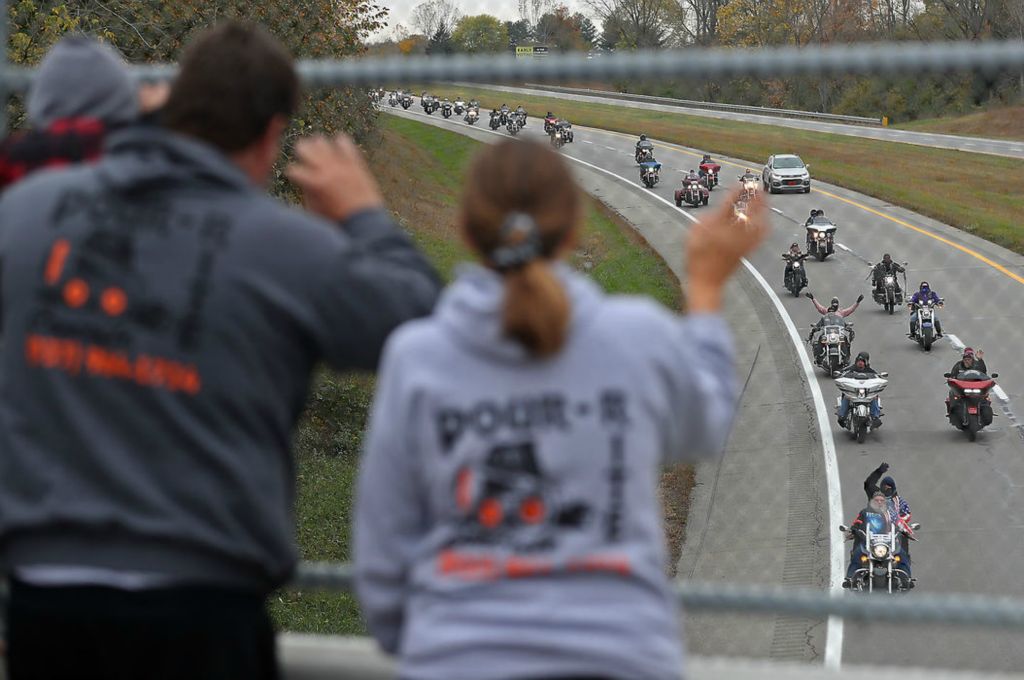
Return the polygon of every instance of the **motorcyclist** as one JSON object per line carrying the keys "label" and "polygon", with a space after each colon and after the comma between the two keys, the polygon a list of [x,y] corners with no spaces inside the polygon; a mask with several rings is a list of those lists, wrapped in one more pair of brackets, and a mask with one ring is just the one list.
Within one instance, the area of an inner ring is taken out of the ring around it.
{"label": "motorcyclist", "polygon": [[[854,312],[864,298],[861,294],[855,303],[849,307],[841,309],[838,297],[833,297],[827,309],[818,302],[810,291],[804,295],[813,301],[816,309],[822,316],[812,328],[808,338],[813,350],[815,361],[819,360],[823,348],[820,342],[815,342],[815,336],[825,328],[827,322],[837,318],[841,321]],[[855,336],[855,331],[844,323],[843,326],[848,336],[848,342],[851,347]]]}
{"label": "motorcyclist", "polygon": [[515,112],[517,116],[524,120],[526,119],[527,115],[526,111],[522,105],[518,105]]}
{"label": "motorcyclist", "polygon": [[[930,289],[930,284],[926,281],[922,281],[919,286],[919,290],[914,294],[909,302],[911,307],[910,330],[910,336],[913,340],[917,338],[918,323],[918,314],[917,307],[923,304],[930,302],[936,304],[940,303],[940,298],[934,290]],[[934,318],[936,333],[936,339],[942,337],[941,323],[937,315]]]}
{"label": "motorcyclist", "polygon": [[786,260],[786,265],[784,273],[784,287],[787,283],[790,275],[792,271],[794,262],[801,261],[809,257],[809,253],[802,253],[798,242],[793,242],[788,251],[782,254],[782,259]]}
{"label": "motorcyclist", "polygon": [[[890,520],[899,528],[901,537],[901,548],[906,569],[907,575],[911,576],[911,558],[909,552],[909,541],[914,533],[910,526],[912,515],[910,507],[906,500],[897,493],[895,481],[891,476],[882,477],[890,467],[888,463],[882,462],[866,479],[864,483],[864,490],[869,499],[875,493],[880,491],[887,498],[887,508]],[[914,588],[913,580],[911,580],[909,587]]]}
{"label": "motorcyclist", "polygon": [[980,350],[975,351],[972,347],[966,347],[963,352],[962,359],[955,363],[950,372],[950,377],[955,379],[962,373],[966,371],[979,371],[986,374],[988,373],[987,367],[983,358],[984,352]]}
{"label": "motorcyclist", "polygon": [[[870,357],[868,352],[862,351],[857,355],[853,364],[844,369],[839,377],[845,377],[857,373],[877,376],[877,372],[870,366]],[[838,422],[841,427],[846,428],[848,411],[850,406],[848,398],[843,394],[840,401],[838,412]],[[870,408],[873,428],[878,428],[882,426],[880,404],[877,396],[871,401]]]}
{"label": "motorcyclist", "polygon": [[750,169],[748,167],[744,172],[739,178],[741,182],[755,181],[759,181],[760,177]]}
{"label": "motorcyclist", "polygon": [[863,540],[858,534],[870,526],[873,532],[882,533],[886,531],[890,523],[888,512],[888,500],[882,491],[878,490],[870,494],[868,506],[860,511],[845,535],[846,540],[853,540],[847,574],[842,584],[842,588],[850,588],[854,575],[860,564],[860,557],[865,553]]}
{"label": "motorcyclist", "polygon": [[808,226],[815,222],[816,219],[821,218],[825,218],[824,210],[819,209],[812,209],[808,218],[805,223],[805,226]]}
{"label": "motorcyclist", "polygon": [[897,293],[901,292],[899,281],[894,274],[906,272],[905,268],[901,265],[893,261],[889,253],[885,253],[881,261],[874,266],[873,271],[873,283],[876,292],[882,292],[883,288],[884,277],[888,275],[894,275],[895,285],[895,290]]}

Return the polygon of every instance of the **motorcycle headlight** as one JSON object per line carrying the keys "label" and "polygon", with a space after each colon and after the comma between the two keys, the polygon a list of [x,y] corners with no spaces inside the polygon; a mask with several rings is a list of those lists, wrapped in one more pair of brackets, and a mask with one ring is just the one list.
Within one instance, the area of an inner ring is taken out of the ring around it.
{"label": "motorcycle headlight", "polygon": [[968,389],[964,389],[964,392],[968,394],[980,394],[982,390],[975,388],[966,388]]}
{"label": "motorcycle headlight", "polygon": [[873,556],[878,559],[883,559],[887,557],[889,553],[889,549],[887,545],[879,544],[872,547],[872,552]]}
{"label": "motorcycle headlight", "polygon": [[862,388],[858,390],[858,397],[861,398],[865,398],[866,396],[866,390]]}

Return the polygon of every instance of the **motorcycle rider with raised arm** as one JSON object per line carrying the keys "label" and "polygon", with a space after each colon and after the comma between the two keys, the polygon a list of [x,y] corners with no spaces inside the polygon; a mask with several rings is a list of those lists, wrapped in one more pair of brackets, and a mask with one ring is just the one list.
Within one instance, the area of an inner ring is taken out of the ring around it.
{"label": "motorcycle rider with raised arm", "polygon": [[950,372],[950,378],[957,379],[961,373],[968,371],[979,371],[982,373],[988,374],[986,363],[983,358],[984,353],[981,349],[976,351],[970,347],[966,347],[963,352],[962,359],[955,363]]}
{"label": "motorcycle rider with raised arm", "polygon": [[798,242],[793,242],[786,253],[782,253],[782,259],[786,260],[786,265],[784,273],[784,287],[793,269],[793,263],[804,260],[809,257],[809,253],[802,253]]}
{"label": "motorcycle rider with raised arm", "polygon": [[[918,324],[918,316],[917,307],[930,302],[938,305],[941,301],[940,296],[932,289],[927,281],[922,281],[919,286],[919,290],[913,295],[909,302],[911,308],[910,329],[910,336],[913,340],[917,338]],[[943,337],[940,319],[935,315],[934,319],[936,334],[936,339]]]}
{"label": "motorcycle rider with raised arm", "polygon": [[[888,463],[882,462],[866,479],[864,483],[864,490],[869,499],[876,493],[881,492],[886,498],[888,515],[891,522],[900,530],[901,548],[907,577],[911,577],[911,557],[909,553],[909,541],[914,533],[910,525],[912,517],[910,506],[904,498],[898,494],[894,479],[890,476],[881,477],[890,467]],[[909,584],[910,589],[915,586],[912,578]]]}
{"label": "motorcycle rider with raised arm", "polygon": [[851,587],[854,575],[860,564],[860,557],[865,554],[863,541],[858,534],[870,526],[873,532],[882,532],[889,522],[888,501],[881,489],[869,494],[869,501],[868,506],[860,511],[845,535],[846,540],[852,540],[853,544],[850,554],[850,559],[846,576],[841,586],[847,589]]}
{"label": "motorcycle rider with raised arm", "polygon": [[872,271],[874,289],[876,293],[881,293],[883,289],[884,276],[890,275],[894,276],[896,293],[900,293],[901,289],[898,278],[894,275],[898,273],[905,273],[906,269],[901,265],[893,261],[889,253],[885,253],[881,261],[875,265]]}
{"label": "motorcycle rider with raised arm", "polygon": [[[840,308],[840,302],[838,297],[833,296],[827,309],[816,300],[810,291],[804,295],[811,300],[821,317],[812,328],[808,338],[814,352],[816,362],[822,350],[821,343],[814,342],[815,335],[823,330],[829,317],[837,316],[841,319],[845,319],[855,311],[863,299],[863,295],[859,296],[854,304],[846,308]],[[849,338],[848,342],[852,346],[855,335],[854,330],[843,324]]]}
{"label": "motorcycle rider with raised arm", "polygon": [[[853,364],[842,371],[839,377],[844,377],[857,373],[877,376],[878,374],[870,365],[870,357],[868,352],[862,351],[857,355]],[[877,429],[882,426],[880,402],[877,396],[871,401],[870,410],[873,428]],[[841,427],[846,428],[846,421],[850,405],[847,395],[842,395],[838,412],[838,422]]]}

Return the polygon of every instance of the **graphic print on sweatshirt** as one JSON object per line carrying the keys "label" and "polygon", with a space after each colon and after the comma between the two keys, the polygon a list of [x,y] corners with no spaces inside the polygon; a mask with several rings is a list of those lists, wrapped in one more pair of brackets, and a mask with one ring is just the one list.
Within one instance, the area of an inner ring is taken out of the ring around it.
{"label": "graphic print on sweatshirt", "polygon": [[[232,224],[228,215],[210,212],[198,217],[172,211],[169,206],[156,202],[132,202],[105,194],[93,194],[71,190],[61,198],[55,211],[53,238],[40,265],[35,309],[30,317],[24,352],[30,366],[101,378],[128,381],[142,386],[195,395],[201,390],[202,380],[197,368],[186,358],[199,346],[202,330],[201,316],[217,254],[225,247]],[[162,245],[181,240],[182,233],[192,234],[196,244],[186,251],[195,253],[192,261],[180,262],[174,276],[154,281],[152,273],[143,272],[140,262],[140,240],[146,240],[148,249],[164,252]],[[159,336],[158,346],[173,348],[174,357],[154,355],[141,349],[144,335]]]}
{"label": "graphic print on sweatshirt", "polygon": [[[474,446],[460,450],[461,459],[450,480],[450,501],[447,516],[453,527],[452,536],[443,547],[438,558],[439,573],[462,579],[522,578],[559,570],[629,572],[628,560],[616,554],[615,547],[621,538],[625,511],[625,486],[624,434],[628,424],[626,395],[619,390],[604,390],[592,401],[582,400],[572,403],[560,394],[548,394],[505,401],[482,400],[466,407],[441,409],[435,416],[443,456],[452,455],[465,435],[473,435]],[[601,469],[602,489],[588,489],[587,497],[572,496],[544,465],[539,450],[546,432],[570,433],[574,428],[587,428],[604,433],[604,451],[595,450],[589,463]],[[596,537],[600,548],[591,554],[573,556],[567,563],[554,561],[567,534],[584,532]]]}

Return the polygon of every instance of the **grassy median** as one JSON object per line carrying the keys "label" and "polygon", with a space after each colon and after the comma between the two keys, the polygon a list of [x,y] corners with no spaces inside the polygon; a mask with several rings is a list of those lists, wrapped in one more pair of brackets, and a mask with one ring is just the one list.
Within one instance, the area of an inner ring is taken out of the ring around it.
{"label": "grassy median", "polygon": [[[775,153],[798,153],[811,167],[814,178],[869,195],[933,218],[1024,254],[1024,231],[1019,224],[1024,205],[1024,193],[1017,188],[1014,179],[1024,175],[1024,161],[1006,158],[778,127],[695,116],[477,89],[431,86],[429,91],[440,96],[478,97],[483,107],[523,104],[532,116],[542,116],[548,109],[578,125],[637,135],[644,133],[655,138],[759,164]],[[623,148],[632,149],[632,141],[622,139]]]}
{"label": "grassy median", "polygon": [[[342,376],[324,371],[317,376],[296,440],[298,495],[296,510],[300,551],[303,559],[347,562],[350,558],[350,532],[354,482],[358,466],[360,443],[373,388],[372,376]],[[409,120],[383,116],[383,142],[372,154],[371,164],[381,184],[388,206],[446,278],[451,279],[457,263],[471,257],[452,224],[468,161],[479,143],[464,136]],[[620,217],[595,200],[589,200],[586,224],[572,261],[609,291],[647,295],[674,309],[682,303],[679,283],[665,264]],[[289,591],[276,592],[271,601],[272,614],[280,630],[328,634],[361,634],[365,631],[352,595]],[[669,525],[668,540],[676,558],[693,480],[691,468],[680,466],[665,473],[661,492]]]}

